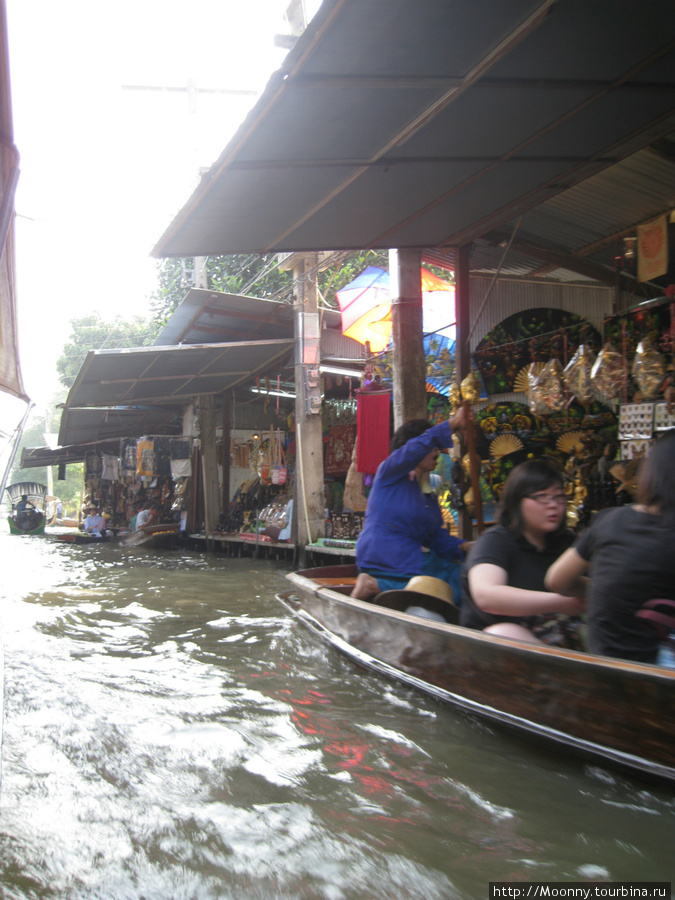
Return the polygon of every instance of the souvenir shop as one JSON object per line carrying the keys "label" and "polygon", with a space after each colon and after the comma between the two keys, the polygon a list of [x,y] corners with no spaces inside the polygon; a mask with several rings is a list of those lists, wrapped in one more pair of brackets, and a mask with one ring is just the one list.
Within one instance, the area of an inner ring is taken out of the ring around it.
{"label": "souvenir shop", "polygon": [[288,465],[288,453],[295,453],[288,443],[288,435],[293,423],[292,413],[278,403],[277,408],[277,422],[288,430],[271,424],[267,431],[258,430],[234,429],[230,432],[229,454],[230,470],[230,497],[215,531],[216,538],[264,543],[290,542],[293,481],[293,467]]}
{"label": "souvenir shop", "polygon": [[[602,333],[582,317],[559,309],[535,309],[507,318],[484,336],[472,354],[481,397],[474,405],[476,424],[476,451],[480,461],[480,489],[482,505],[489,518],[512,468],[527,458],[542,457],[563,473],[568,501],[568,523],[582,528],[596,510],[632,501],[638,465],[659,433],[675,426],[675,394],[673,390],[673,342],[675,338],[675,303],[668,296],[637,305],[624,314],[604,319]],[[471,494],[454,491],[453,504],[471,505]],[[465,453],[461,459],[465,485],[469,461]],[[451,393],[453,409],[461,397]]]}
{"label": "souvenir shop", "polygon": [[127,438],[120,441],[119,455],[93,450],[87,452],[84,461],[84,509],[89,504],[95,505],[105,516],[111,528],[126,528],[141,504],[156,502],[161,505],[161,522],[181,522],[181,528],[185,530],[191,494],[192,454],[190,438],[172,438],[164,436],[146,436],[139,438]]}
{"label": "souvenir shop", "polygon": [[[598,509],[631,501],[639,463],[660,431],[675,426],[673,344],[675,337],[675,299],[667,295],[617,315],[591,320],[562,308],[538,306],[506,316],[472,346],[472,373],[459,385],[455,382],[454,347],[447,339],[426,345],[428,419],[435,423],[451,416],[460,403],[471,403],[475,420],[473,447],[457,442],[440,458],[434,484],[448,529],[456,533],[460,516],[471,516],[478,529],[491,523],[508,473],[526,458],[544,458],[564,473],[569,524],[581,528]],[[316,546],[354,552],[376,467],[388,454],[393,425],[391,357],[383,354],[364,370],[363,378],[324,374],[322,381],[322,426],[324,453],[325,532]],[[217,455],[228,472],[220,471],[221,482],[230,486],[214,536],[222,540],[291,543],[296,454],[293,399],[285,397],[266,409],[267,429],[256,431],[249,422],[240,421],[220,439]],[[186,438],[149,437],[121,442],[119,457],[93,452],[86,457],[86,499],[103,509],[114,527],[127,525],[139,501],[158,500],[166,521],[181,521],[188,530],[201,531],[200,497],[203,492],[199,448]]]}
{"label": "souvenir shop", "polygon": [[[543,458],[564,474],[570,527],[582,528],[599,509],[632,502],[639,463],[659,433],[675,426],[675,377],[673,354],[675,335],[675,298],[665,297],[637,305],[624,314],[606,318],[598,328],[585,318],[561,308],[537,307],[507,317],[485,334],[472,351],[472,371],[460,385],[455,382],[453,348],[442,342],[437,346],[427,346],[427,417],[433,424],[453,414],[461,403],[470,403],[476,421],[471,448],[458,440],[439,460],[435,487],[448,529],[456,533],[460,514],[468,514],[479,530],[492,522],[509,471],[528,458]],[[391,358],[384,353],[366,373],[363,385],[346,400],[331,400],[327,389],[325,405],[326,534],[323,545],[349,548],[358,536],[372,478],[379,462],[388,455],[391,423]],[[478,463],[472,474],[471,455]],[[478,504],[473,497],[476,486],[479,492]]]}

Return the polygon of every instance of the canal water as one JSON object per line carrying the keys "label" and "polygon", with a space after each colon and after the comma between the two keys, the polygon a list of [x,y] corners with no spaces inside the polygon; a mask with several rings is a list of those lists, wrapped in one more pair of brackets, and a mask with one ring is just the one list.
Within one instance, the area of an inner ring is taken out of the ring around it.
{"label": "canal water", "polygon": [[284,564],[184,552],[130,552],[114,546],[70,546],[48,539],[0,535],[2,577],[0,614],[4,649],[5,710],[0,817],[0,897],[137,900],[211,898],[314,900],[487,898],[489,881],[666,881],[674,875],[675,793],[529,744],[356,667],[295,622],[273,596],[287,587]]}

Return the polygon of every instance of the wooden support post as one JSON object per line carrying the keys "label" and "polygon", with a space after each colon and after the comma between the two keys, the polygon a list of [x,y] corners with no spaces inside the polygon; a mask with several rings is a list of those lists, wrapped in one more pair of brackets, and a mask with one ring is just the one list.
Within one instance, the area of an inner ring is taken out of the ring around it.
{"label": "wooden support post", "polygon": [[470,316],[470,292],[469,277],[470,245],[465,245],[456,249],[455,256],[456,263],[455,274],[456,331],[456,379],[459,384],[464,377],[470,373],[470,356],[469,337],[471,325]]}
{"label": "wooden support post", "polygon": [[423,340],[423,315],[420,265],[421,261],[420,252],[413,250],[389,250],[390,272],[389,282],[392,305],[393,379],[394,429],[398,428],[410,419],[427,418],[426,381],[426,369]]}
{"label": "wooden support post", "polygon": [[200,448],[195,445],[192,449],[192,473],[190,481],[188,508],[188,514],[186,524],[186,530],[190,533],[199,533],[203,519],[203,492],[202,488],[203,482],[202,474],[201,455]]}
{"label": "wooden support post", "polygon": [[220,516],[220,497],[216,448],[215,399],[212,395],[201,395],[198,399],[198,412],[200,431],[203,480],[204,512],[206,543],[208,550],[214,550],[213,533]]}
{"label": "wooden support post", "polygon": [[229,509],[230,497],[230,481],[231,477],[230,468],[231,422],[231,396],[225,392],[222,397],[223,410],[222,411],[222,427],[223,431],[222,454],[221,464],[222,466],[222,483],[221,506],[222,512],[226,514]]}
{"label": "wooden support post", "polygon": [[[470,312],[470,286],[469,282],[470,260],[470,245],[465,245],[456,249],[455,254],[456,265],[455,272],[456,333],[455,368],[456,381],[459,385],[462,380],[470,371],[470,356],[469,337],[471,325]],[[473,539],[473,526],[471,516],[465,508],[458,518],[458,528],[459,536],[469,541]],[[467,423],[467,429],[473,425]]]}
{"label": "wooden support post", "polygon": [[305,565],[305,546],[323,536],[325,503],[324,492],[322,424],[320,412],[309,413],[307,401],[309,389],[307,382],[308,370],[313,369],[318,373],[320,360],[317,354],[314,363],[302,349],[312,322],[318,325],[317,254],[304,254],[294,261],[293,270],[295,298],[296,355],[295,370],[296,399],[295,403],[296,423],[296,459],[294,513],[297,517],[297,539],[300,555],[301,565]]}

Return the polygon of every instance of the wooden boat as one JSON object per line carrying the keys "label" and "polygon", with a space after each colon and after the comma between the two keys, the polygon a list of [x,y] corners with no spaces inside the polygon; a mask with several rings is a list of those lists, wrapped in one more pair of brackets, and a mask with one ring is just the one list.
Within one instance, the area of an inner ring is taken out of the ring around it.
{"label": "wooden boat", "polygon": [[[44,534],[46,522],[44,507],[47,490],[46,486],[35,482],[18,482],[7,487],[6,490],[12,503],[12,512],[8,517],[10,534],[37,535]],[[24,495],[32,505],[34,509],[17,512],[16,507]]]}
{"label": "wooden boat", "polygon": [[59,542],[74,544],[81,544],[104,543],[108,542],[109,538],[108,534],[99,536],[78,531],[74,531],[53,535],[53,539]]}
{"label": "wooden boat", "polygon": [[278,599],[317,635],[360,664],[412,686],[468,712],[628,770],[675,782],[675,745],[672,722],[675,711],[675,670],[506,639],[451,624],[432,621],[404,612],[409,604],[423,605],[423,595],[405,591],[386,591],[369,603],[348,597],[356,575],[355,566],[332,566],[301,571],[287,575],[295,590],[278,595]]}
{"label": "wooden boat", "polygon": [[56,518],[53,524],[57,527],[70,528],[78,528],[80,524],[77,518]]}
{"label": "wooden boat", "polygon": [[172,524],[146,526],[136,531],[120,536],[120,543],[123,547],[130,548],[159,549],[169,549],[176,546],[179,529],[179,523],[170,523]]}

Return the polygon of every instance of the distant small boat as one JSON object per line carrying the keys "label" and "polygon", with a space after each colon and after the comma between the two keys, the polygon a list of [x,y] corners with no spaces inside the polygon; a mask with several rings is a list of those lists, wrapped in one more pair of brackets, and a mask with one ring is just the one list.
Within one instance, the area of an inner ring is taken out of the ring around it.
{"label": "distant small boat", "polygon": [[169,549],[176,545],[179,528],[179,523],[146,526],[136,531],[120,536],[119,542],[123,547],[130,548],[159,549]]}
{"label": "distant small boat", "polygon": [[81,544],[104,543],[109,540],[109,536],[107,535],[98,536],[81,532],[71,532],[53,535],[53,539],[59,542],[75,544]]}
{"label": "distant small boat", "polygon": [[[10,485],[6,489],[12,503],[12,513],[7,517],[11,534],[36,535],[44,534],[46,522],[44,508],[47,489],[44,485],[34,482],[21,482]],[[32,508],[19,509],[24,496]]]}
{"label": "distant small boat", "polygon": [[56,527],[77,528],[80,524],[77,518],[71,518],[57,518],[53,523]]}

